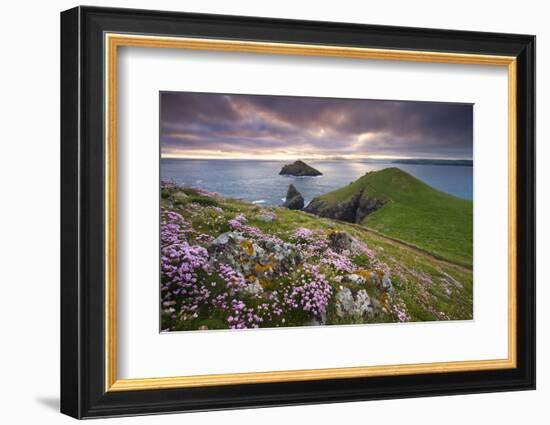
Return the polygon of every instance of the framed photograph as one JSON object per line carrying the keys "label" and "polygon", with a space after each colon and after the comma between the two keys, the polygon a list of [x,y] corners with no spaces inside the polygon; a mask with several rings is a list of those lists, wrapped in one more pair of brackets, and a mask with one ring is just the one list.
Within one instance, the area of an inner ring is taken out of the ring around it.
{"label": "framed photograph", "polygon": [[61,362],[61,412],[80,418],[535,389],[535,133],[535,36],[87,7],[78,7],[61,13],[61,193],[62,197]]}

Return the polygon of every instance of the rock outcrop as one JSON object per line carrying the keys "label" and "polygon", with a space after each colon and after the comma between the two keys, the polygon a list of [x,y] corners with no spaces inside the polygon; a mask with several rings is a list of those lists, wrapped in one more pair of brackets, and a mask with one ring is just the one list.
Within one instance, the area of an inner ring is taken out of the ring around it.
{"label": "rock outcrop", "polygon": [[327,238],[328,242],[328,246],[334,251],[340,253],[351,250],[353,242],[353,238],[347,233],[342,231],[334,231],[329,234]]}
{"label": "rock outcrop", "polygon": [[297,265],[301,263],[302,259],[300,254],[294,245],[287,243],[278,243],[268,240],[254,241],[243,236],[240,232],[226,232],[221,234],[209,245],[208,250],[213,266],[216,264],[226,264],[236,271],[241,273],[245,276],[267,274],[273,272],[282,273],[287,272]]}
{"label": "rock outcrop", "polygon": [[383,206],[384,202],[378,199],[368,197],[366,191],[362,190],[356,193],[347,200],[339,203],[326,202],[322,197],[313,199],[305,209],[305,211],[319,216],[340,220],[353,223],[361,223],[365,217]]}
{"label": "rock outcrop", "polygon": [[292,210],[299,210],[303,209],[304,205],[304,199],[300,192],[297,190],[293,184],[290,184],[287,193],[285,201],[283,205],[285,207]]}
{"label": "rock outcrop", "polygon": [[350,283],[354,285],[364,285],[369,283],[377,287],[381,291],[388,293],[393,293],[393,285],[390,277],[388,273],[378,270],[361,270],[354,273],[348,275],[343,278],[343,282]]}
{"label": "rock outcrop", "polygon": [[373,316],[374,310],[369,296],[366,290],[362,289],[357,292],[354,297],[353,292],[348,288],[344,287],[337,292],[336,297],[336,315],[341,319],[345,320],[346,323],[362,323],[367,319]]}
{"label": "rock outcrop", "polygon": [[297,159],[294,163],[285,165],[278,174],[282,175],[303,176],[318,176],[322,175],[322,173],[304,162]]}

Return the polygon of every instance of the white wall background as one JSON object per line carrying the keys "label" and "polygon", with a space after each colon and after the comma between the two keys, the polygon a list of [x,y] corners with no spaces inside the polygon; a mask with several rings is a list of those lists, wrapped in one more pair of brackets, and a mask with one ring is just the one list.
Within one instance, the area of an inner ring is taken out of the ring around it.
{"label": "white wall background", "polygon": [[[0,421],[7,424],[30,423],[69,423],[71,419],[58,414],[59,348],[59,19],[59,12],[78,4],[70,1],[56,0],[47,2],[14,1],[4,4],[0,18],[1,46],[0,85],[0,184],[2,199],[0,211],[0,398]],[[538,217],[542,218],[538,223],[538,390],[534,392],[507,393],[309,406],[118,419],[108,422],[132,424],[157,423],[161,424],[178,423],[214,424],[299,423],[333,424],[345,420],[369,423],[445,424],[492,423],[506,424],[547,422],[550,417],[546,404],[550,397],[550,315],[548,282],[550,249],[544,240],[550,237],[550,201],[545,183],[550,183],[550,169],[542,162],[550,156],[550,126],[545,118],[549,115],[550,34],[544,2],[532,0],[510,1],[506,0],[445,2],[428,0],[376,2],[302,0],[281,0],[266,2],[250,0],[193,0],[181,1],[157,0],[97,1],[95,5],[161,9],[230,14],[488,31],[537,34],[538,114]]]}

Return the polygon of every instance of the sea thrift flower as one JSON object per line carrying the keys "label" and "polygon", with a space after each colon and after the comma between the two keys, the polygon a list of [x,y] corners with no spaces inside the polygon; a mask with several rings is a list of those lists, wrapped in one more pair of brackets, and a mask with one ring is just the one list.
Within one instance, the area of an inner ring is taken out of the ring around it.
{"label": "sea thrift flower", "polygon": [[214,240],[214,237],[210,235],[206,234],[200,234],[194,238],[198,242],[204,243],[208,245],[209,244]]}
{"label": "sea thrift flower", "polygon": [[187,316],[195,314],[208,299],[210,295],[210,291],[202,282],[201,276],[208,272],[208,253],[206,249],[198,245],[191,245],[187,240],[189,235],[193,233],[189,223],[179,214],[171,211],[161,211],[161,265],[161,297],[165,313],[173,317],[179,313]]}
{"label": "sea thrift flower", "polygon": [[297,229],[296,229],[291,237],[291,239],[301,242],[308,242],[312,240],[314,235],[312,230],[305,228],[299,228]]}
{"label": "sea thrift flower", "polygon": [[242,224],[248,223],[247,222],[247,218],[242,214],[238,214],[234,219],[238,221]]}
{"label": "sea thrift flower", "polygon": [[225,281],[226,287],[232,290],[243,290],[247,289],[247,284],[244,277],[241,273],[237,272],[229,266],[225,264],[220,264],[218,267],[218,272],[220,277]]}
{"label": "sea thrift flower", "polygon": [[239,221],[235,219],[232,219],[227,222],[232,230],[240,230],[242,226],[242,223]]}
{"label": "sea thrift flower", "polygon": [[263,322],[263,318],[256,313],[253,308],[247,307],[245,303],[241,300],[232,299],[230,307],[231,313],[227,318],[227,321],[230,328],[237,329],[258,328],[259,324]]}
{"label": "sea thrift flower", "polygon": [[361,254],[366,256],[369,260],[373,260],[375,259],[375,255],[373,251],[367,246],[367,244],[356,239],[354,239],[352,246],[354,255],[355,254]]}
{"label": "sea thrift flower", "polygon": [[239,214],[234,218],[228,221],[229,226],[234,230],[240,230],[247,221],[247,219],[243,214]]}
{"label": "sea thrift flower", "polygon": [[392,309],[394,314],[400,322],[407,322],[411,320],[411,317],[408,315],[406,306],[403,301],[394,304]]}
{"label": "sea thrift flower", "polygon": [[283,294],[283,302],[286,308],[290,310],[297,309],[301,309],[311,314],[318,319],[325,313],[332,293],[332,287],[326,280],[324,275],[319,272],[318,266],[314,265],[305,264],[303,274],[301,274],[299,284],[286,288]]}
{"label": "sea thrift flower", "polygon": [[204,188],[200,187],[192,187],[192,189],[196,191],[199,195],[206,197],[214,198],[220,196],[218,193],[209,191]]}
{"label": "sea thrift flower", "polygon": [[322,257],[320,261],[323,264],[333,267],[336,271],[341,272],[349,273],[353,272],[355,266],[351,261],[348,256],[336,252],[329,248],[324,251],[324,252]]}

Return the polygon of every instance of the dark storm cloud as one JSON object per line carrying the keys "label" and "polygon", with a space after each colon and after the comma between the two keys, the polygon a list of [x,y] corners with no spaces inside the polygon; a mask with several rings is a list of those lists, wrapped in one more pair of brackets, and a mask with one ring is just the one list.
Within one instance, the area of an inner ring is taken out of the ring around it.
{"label": "dark storm cloud", "polygon": [[186,155],[203,152],[255,155],[353,155],[360,156],[379,155],[452,158],[472,158],[473,120],[472,106],[463,104],[339,99],[272,96],[230,95],[167,92],[161,94],[161,144],[163,154]]}

